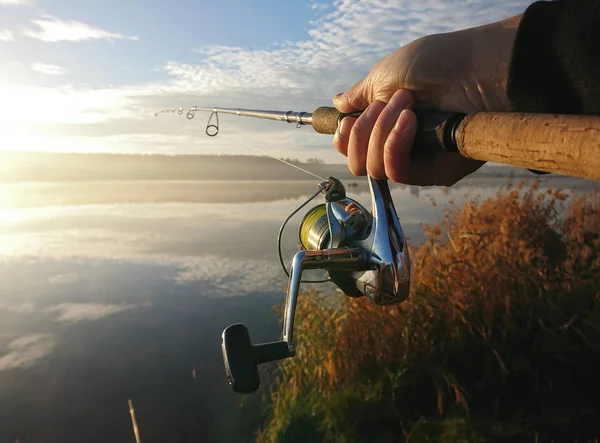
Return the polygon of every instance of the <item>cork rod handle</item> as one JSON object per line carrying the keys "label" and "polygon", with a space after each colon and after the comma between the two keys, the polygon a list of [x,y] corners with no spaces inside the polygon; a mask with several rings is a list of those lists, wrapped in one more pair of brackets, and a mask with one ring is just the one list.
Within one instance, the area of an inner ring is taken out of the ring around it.
{"label": "cork rod handle", "polygon": [[[586,179],[600,180],[600,116],[481,112],[470,115],[446,112],[428,111],[415,111],[418,119],[418,128],[413,152],[417,155],[430,155],[434,151],[447,151],[460,153],[464,157],[482,161],[488,161]],[[324,134],[334,134],[341,119],[348,116],[331,107],[322,107],[315,110],[312,117],[312,126],[318,132]]]}
{"label": "cork rod handle", "polygon": [[600,116],[509,113],[481,113],[466,116],[456,129],[456,143],[461,154],[466,157],[477,160],[494,162],[592,180],[600,180]]}

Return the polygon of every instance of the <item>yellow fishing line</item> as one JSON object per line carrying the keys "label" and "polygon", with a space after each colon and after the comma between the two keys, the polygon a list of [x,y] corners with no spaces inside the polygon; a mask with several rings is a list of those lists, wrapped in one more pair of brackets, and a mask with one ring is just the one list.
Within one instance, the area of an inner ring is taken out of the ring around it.
{"label": "yellow fishing line", "polygon": [[326,214],[326,204],[320,204],[309,211],[304,218],[301,225],[300,230],[300,239],[302,244],[305,249],[308,249],[308,242],[310,231],[316,221],[322,216]]}

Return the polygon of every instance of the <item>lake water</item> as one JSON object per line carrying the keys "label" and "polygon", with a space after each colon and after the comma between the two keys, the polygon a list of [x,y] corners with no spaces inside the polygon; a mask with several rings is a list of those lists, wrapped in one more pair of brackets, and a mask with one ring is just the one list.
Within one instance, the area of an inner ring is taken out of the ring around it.
{"label": "lake water", "polygon": [[[223,368],[220,349],[221,331],[234,321],[247,324],[255,342],[276,340],[280,334],[279,319],[272,314],[273,306],[282,303],[287,280],[277,261],[276,237],[281,221],[317,188],[315,182],[123,182],[0,184],[0,442],[80,443],[135,442],[127,401],[133,399],[142,442],[251,442],[254,429],[262,422],[258,396],[239,397],[230,390]],[[440,220],[449,199],[460,200],[470,193],[485,196],[496,193],[506,180],[472,178],[451,189],[421,189],[395,185],[392,194],[409,242],[416,245],[424,239],[418,224]],[[599,188],[595,182],[543,177],[541,185],[580,190]],[[284,253],[288,264],[296,249],[298,216],[290,225],[284,240]],[[368,207],[370,201],[365,180],[357,180],[358,187],[348,189],[348,194]]]}

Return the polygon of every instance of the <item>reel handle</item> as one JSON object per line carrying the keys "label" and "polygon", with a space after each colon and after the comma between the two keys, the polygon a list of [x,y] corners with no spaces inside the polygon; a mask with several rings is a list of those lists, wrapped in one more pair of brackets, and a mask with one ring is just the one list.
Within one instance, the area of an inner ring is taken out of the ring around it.
{"label": "reel handle", "polygon": [[258,365],[264,363],[284,359],[294,355],[287,342],[281,341],[252,345],[248,329],[245,325],[239,323],[228,326],[223,332],[222,337],[222,350],[226,374],[230,384],[235,392],[240,393],[251,393],[257,390],[260,385],[260,379],[258,371]]}
{"label": "reel handle", "polygon": [[282,336],[283,340],[255,345],[252,344],[247,327],[239,323],[231,325],[224,330],[222,336],[222,351],[225,369],[230,384],[235,392],[248,394],[256,391],[260,385],[258,366],[260,364],[292,357],[295,353],[293,337],[293,327],[297,300],[299,295],[302,272],[307,269],[350,270],[364,269],[368,268],[368,253],[361,248],[350,248],[344,247],[335,249],[310,251],[303,250],[296,253],[293,260],[285,306]]}
{"label": "reel handle", "polygon": [[[418,126],[414,145],[419,147],[415,152],[421,155],[425,155],[430,154],[435,151],[459,152],[455,137],[456,130],[463,119],[466,115],[461,113],[437,111],[415,111],[418,122]],[[358,116],[362,114],[362,111],[346,114],[342,113],[335,108],[331,107],[319,107],[312,113],[312,125],[316,132],[323,134],[335,134],[339,123],[344,118],[350,116]]]}

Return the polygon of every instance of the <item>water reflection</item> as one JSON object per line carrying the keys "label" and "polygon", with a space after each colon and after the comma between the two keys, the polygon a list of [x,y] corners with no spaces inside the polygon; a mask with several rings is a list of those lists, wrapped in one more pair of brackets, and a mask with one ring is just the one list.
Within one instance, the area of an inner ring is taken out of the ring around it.
{"label": "water reflection", "polygon": [[0,371],[17,368],[24,368],[32,366],[36,360],[42,358],[51,353],[55,345],[55,337],[50,334],[28,334],[10,341],[5,346],[5,353],[0,359]]}
{"label": "water reflection", "polygon": [[[250,441],[261,416],[255,395],[244,410],[238,408],[239,398],[229,390],[222,367],[219,345],[221,330],[232,322],[243,321],[253,331],[255,341],[273,340],[280,333],[277,319],[272,316],[272,305],[282,303],[286,279],[279,267],[275,245],[276,234],[282,220],[317,187],[314,182],[154,182],[0,185],[0,437],[0,441],[89,442],[132,442],[133,438],[126,399],[133,398],[143,441]],[[447,190],[394,186],[392,192],[403,226],[412,245],[423,240],[419,225],[440,219],[450,198],[459,201],[472,192],[485,196],[495,193],[504,181],[471,179],[465,185]],[[284,254],[290,259],[297,245],[297,219],[284,236]],[[596,183],[545,178],[545,185],[589,189]],[[365,180],[347,190],[350,196],[369,206]]]}

